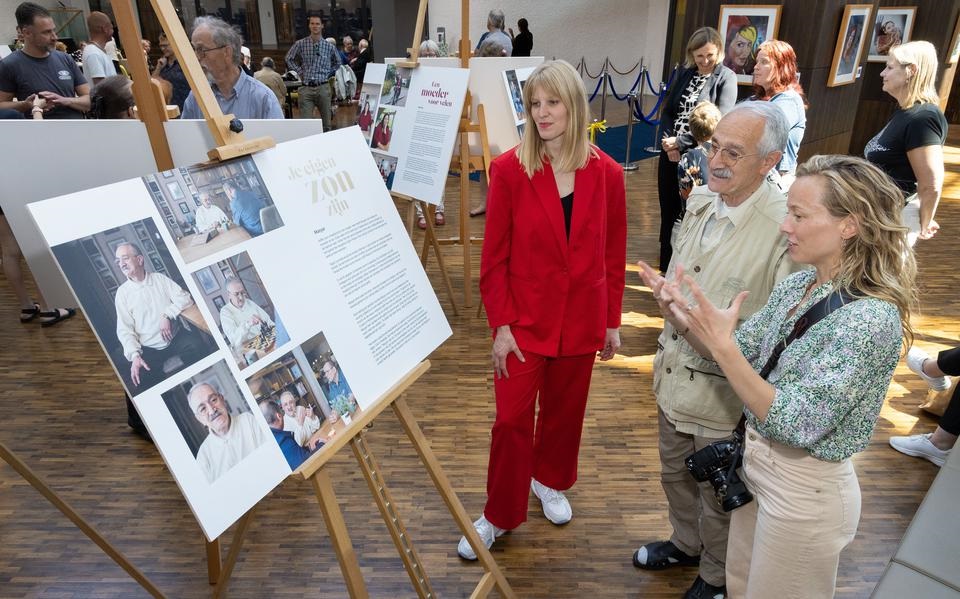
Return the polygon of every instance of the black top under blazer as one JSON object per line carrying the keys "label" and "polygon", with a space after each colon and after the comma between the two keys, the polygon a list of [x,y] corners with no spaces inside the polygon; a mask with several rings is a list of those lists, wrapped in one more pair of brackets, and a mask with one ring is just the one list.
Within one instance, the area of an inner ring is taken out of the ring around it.
{"label": "black top under blazer", "polygon": [[[716,105],[722,114],[726,114],[736,103],[738,94],[736,74],[730,68],[718,63],[713,72],[708,78],[698,98],[698,103],[702,101],[709,101]],[[692,79],[697,72],[697,67],[686,67],[677,74],[677,79],[667,97],[661,115],[661,130],[665,136],[672,137],[675,123],[682,105],[683,94]],[[687,133],[677,137],[678,147],[681,154],[698,144],[691,134]]]}

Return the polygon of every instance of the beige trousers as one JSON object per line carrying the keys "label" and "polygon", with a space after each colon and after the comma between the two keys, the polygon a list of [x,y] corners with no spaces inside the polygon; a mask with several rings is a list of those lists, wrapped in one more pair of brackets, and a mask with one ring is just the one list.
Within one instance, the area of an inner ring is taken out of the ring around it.
{"label": "beige trousers", "polygon": [[754,501],[732,512],[726,563],[727,594],[732,598],[833,598],[840,552],[854,538],[860,517],[861,500],[859,484],[851,461],[827,462],[811,456],[806,450],[787,446],[764,438],[748,426],[746,436],[743,473],[748,487],[755,496]]}

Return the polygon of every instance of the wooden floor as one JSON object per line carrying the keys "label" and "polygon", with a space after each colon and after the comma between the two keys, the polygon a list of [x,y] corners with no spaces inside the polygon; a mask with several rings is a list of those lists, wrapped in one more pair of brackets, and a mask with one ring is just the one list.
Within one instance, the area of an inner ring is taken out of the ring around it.
{"label": "wooden floor", "polygon": [[[0,410],[0,437],[173,598],[205,597],[209,594],[201,533],[153,446],[127,432],[121,390],[85,321],[80,317],[51,329],[16,324],[17,310],[8,286],[0,283]],[[569,494],[576,517],[564,528],[549,525],[531,500],[528,523],[497,541],[493,553],[519,597],[561,598],[679,597],[695,576],[693,569],[653,573],[637,571],[629,560],[638,543],[666,537],[670,531],[659,481],[654,398],[651,393],[651,362],[661,322],[651,298],[630,269],[624,305],[623,348],[617,359],[597,366],[585,426],[578,483]],[[7,466],[0,461],[0,597],[146,597],[121,570]],[[451,319],[454,335],[432,357],[433,367],[408,396],[410,405],[471,516],[479,515],[485,499],[485,471],[493,411],[488,330],[472,308]],[[863,493],[863,515],[857,537],[841,558],[837,597],[868,597],[937,470],[931,463],[899,455],[886,445],[889,435],[932,430],[935,420],[917,410],[925,386],[902,365],[897,370],[871,444],[855,461]],[[314,496],[307,484],[290,479],[261,503],[230,588],[233,597],[343,597],[347,595]],[[368,437],[437,593],[442,597],[468,597],[482,573],[478,565],[461,561],[454,551],[459,534],[389,410],[377,420]],[[948,192],[938,216],[943,233],[919,246],[924,310],[917,318],[920,346],[932,351],[956,344],[960,329],[951,253],[960,251],[960,142],[956,128],[948,152]],[[415,596],[349,450],[332,461],[337,491],[372,596],[386,599]],[[628,176],[629,260],[655,259],[658,216],[653,159]],[[455,232],[458,184],[449,180],[446,236]],[[445,247],[457,290],[462,289],[460,247]],[[431,277],[445,306],[449,305],[431,261]],[[483,219],[471,219],[475,234],[480,235]]]}

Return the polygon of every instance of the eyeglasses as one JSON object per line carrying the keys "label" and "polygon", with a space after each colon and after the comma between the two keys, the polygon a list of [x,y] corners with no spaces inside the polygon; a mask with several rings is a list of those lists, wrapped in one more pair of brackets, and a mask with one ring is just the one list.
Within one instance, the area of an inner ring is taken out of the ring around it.
{"label": "eyeglasses", "polygon": [[193,46],[194,51],[199,58],[204,58],[207,53],[227,47],[229,45],[223,45],[208,49],[201,47]]}
{"label": "eyeglasses", "polygon": [[745,154],[733,149],[725,148],[714,142],[709,141],[702,144],[707,153],[708,159],[713,159],[719,153],[721,157],[721,161],[728,166],[734,166],[743,158],[760,154],[756,153]]}

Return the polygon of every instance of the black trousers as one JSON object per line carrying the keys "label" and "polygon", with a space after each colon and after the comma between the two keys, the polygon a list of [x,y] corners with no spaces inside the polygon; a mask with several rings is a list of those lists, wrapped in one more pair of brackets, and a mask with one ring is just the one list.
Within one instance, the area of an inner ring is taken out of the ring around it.
{"label": "black trousers", "polygon": [[660,210],[661,214],[659,237],[660,248],[659,265],[661,272],[666,272],[672,256],[672,250],[670,239],[674,223],[682,217],[683,205],[679,190],[677,163],[669,160],[665,151],[661,150],[658,167],[658,186]]}
{"label": "black trousers", "polygon": [[[939,422],[939,426],[945,431],[951,434],[960,436],[960,393],[960,384],[955,389],[950,401],[944,413]],[[941,371],[948,375],[955,376],[960,375],[960,347],[939,352],[937,359],[937,364]]]}

